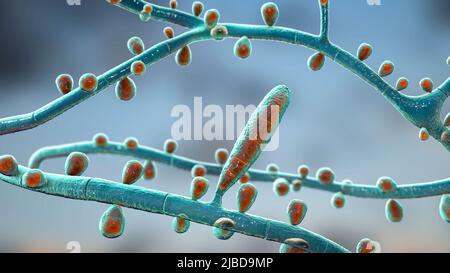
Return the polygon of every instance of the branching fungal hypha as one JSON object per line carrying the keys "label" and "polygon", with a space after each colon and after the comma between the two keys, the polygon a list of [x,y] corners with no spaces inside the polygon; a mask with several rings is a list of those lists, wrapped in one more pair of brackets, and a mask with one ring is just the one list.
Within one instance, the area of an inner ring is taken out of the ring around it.
{"label": "branching fungal hypha", "polygon": [[[374,186],[355,184],[350,181],[337,181],[332,169],[325,167],[312,174],[306,165],[299,166],[297,174],[284,173],[274,164],[269,165],[265,171],[251,168],[281,121],[291,99],[291,92],[287,86],[279,85],[268,92],[250,118],[232,150],[218,149],[215,155],[216,163],[202,162],[176,155],[178,143],[173,140],[166,140],[162,151],[141,145],[135,138],[128,138],[122,143],[110,141],[105,134],[97,134],[89,141],[42,148],[33,154],[27,167],[20,165],[11,154],[0,157],[0,180],[20,187],[47,194],[111,204],[110,208],[101,216],[99,230],[106,238],[116,238],[124,232],[125,224],[124,207],[173,216],[173,230],[178,233],[188,232],[192,222],[211,226],[216,237],[222,240],[230,239],[236,232],[280,243],[280,252],[349,252],[349,250],[330,240],[298,226],[307,215],[308,205],[300,199],[293,199],[286,208],[289,224],[249,214],[253,203],[258,201],[258,189],[252,182],[273,182],[273,190],[279,196],[308,187],[333,193],[331,205],[342,209],[348,196],[386,199],[385,213],[388,220],[392,222],[401,221],[405,212],[398,199],[440,196],[439,213],[444,221],[450,222],[450,177],[437,181],[403,185],[399,185],[390,177],[381,177]],[[450,114],[441,122],[440,115],[444,102],[450,94],[450,78],[436,86],[430,78],[423,78],[418,85],[425,93],[419,96],[409,96],[402,93],[409,85],[408,78],[400,77],[393,87],[385,78],[394,73],[394,64],[387,60],[374,70],[364,63],[371,55],[374,50],[371,45],[363,42],[353,55],[329,41],[329,0],[318,0],[321,16],[320,34],[316,35],[289,28],[276,26],[280,12],[276,3],[267,3],[261,6],[262,25],[229,24],[221,22],[220,12],[215,9],[206,10],[203,4],[197,1],[192,4],[192,13],[186,13],[178,9],[177,1],[170,1],[169,7],[163,7],[140,0],[108,0],[111,4],[137,15],[142,21],[157,20],[185,27],[187,31],[178,35],[170,26],[162,30],[167,39],[147,49],[140,37],[131,37],[126,44],[133,58],[99,76],[89,73],[82,75],[77,86],[70,74],[62,74],[56,78],[56,87],[62,96],[45,106],[27,114],[0,119],[0,135],[9,134],[33,128],[49,121],[85,100],[114,85],[117,98],[126,101],[133,100],[137,88],[132,77],[143,76],[149,66],[170,55],[174,55],[175,61],[180,66],[189,65],[192,61],[191,43],[198,41],[237,38],[233,51],[236,57],[246,59],[252,55],[252,40],[262,39],[283,42],[307,47],[316,51],[306,62],[311,71],[318,71],[329,61],[334,61],[358,76],[372,86],[395,107],[405,119],[417,127],[420,140],[428,142],[432,138],[441,143],[444,149],[450,152]],[[148,189],[133,185],[141,178],[152,180],[157,176],[156,162],[190,171],[193,177],[189,197]],[[145,161],[130,160],[124,167],[120,183],[82,176],[90,163],[87,154],[104,153],[131,156]],[[56,157],[67,157],[64,175],[46,173],[39,169],[44,160]],[[236,196],[237,210],[228,210],[222,206],[222,198],[234,184],[240,184]],[[219,176],[214,198],[209,201],[200,201],[207,191],[211,189],[210,182],[205,178],[206,174]],[[377,251],[377,246],[372,240],[365,238],[358,243],[356,251],[362,253]],[[258,130],[262,123],[265,130]]]}

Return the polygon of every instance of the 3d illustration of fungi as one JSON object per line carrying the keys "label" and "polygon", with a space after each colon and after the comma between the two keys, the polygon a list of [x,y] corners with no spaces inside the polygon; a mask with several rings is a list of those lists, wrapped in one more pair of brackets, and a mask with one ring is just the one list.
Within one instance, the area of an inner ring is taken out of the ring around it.
{"label": "3d illustration of fungi", "polygon": [[[105,238],[118,238],[127,233],[126,208],[167,216],[172,219],[172,228],[175,233],[187,234],[197,225],[207,226],[218,240],[227,240],[238,234],[276,243],[280,253],[372,253],[381,251],[378,238],[372,238],[371,232],[355,241],[352,249],[341,244],[339,237],[332,234],[322,235],[321,231],[304,227],[302,223],[312,213],[320,213],[320,208],[314,208],[297,193],[310,189],[330,194],[329,200],[319,200],[336,210],[346,207],[349,198],[382,199],[385,219],[373,216],[373,221],[386,220],[390,224],[401,222],[410,211],[403,204],[404,199],[436,198],[434,216],[444,223],[450,223],[450,172],[445,177],[402,183],[388,176],[381,176],[371,184],[363,184],[340,178],[330,163],[315,170],[307,165],[299,165],[296,171],[286,173],[275,163],[268,164],[265,169],[255,168],[256,163],[280,126],[300,126],[285,118],[293,108],[293,101],[301,98],[301,93],[274,75],[272,86],[256,85],[257,93],[253,93],[251,99],[256,107],[232,142],[231,148],[215,147],[209,161],[194,159],[187,150],[180,151],[181,145],[190,145],[167,136],[161,150],[146,146],[147,141],[132,132],[125,133],[135,135],[117,143],[110,134],[103,133],[102,123],[95,124],[96,132],[92,139],[80,139],[76,135],[64,144],[50,145],[37,149],[31,156],[27,165],[8,153],[0,157],[0,181],[41,194],[108,204],[103,214],[99,216],[98,229]],[[292,46],[301,46],[313,51],[309,59],[296,61],[307,66],[311,73],[319,73],[329,65],[338,65],[340,69],[355,76],[372,88],[396,111],[404,124],[413,126],[420,142],[438,143],[441,150],[450,153],[450,113],[446,113],[446,101],[450,94],[450,77],[441,82],[425,76],[415,85],[403,76],[394,76],[398,65],[387,59],[375,66],[367,62],[378,49],[365,41],[358,41],[359,47],[352,49],[343,49],[330,38],[331,32],[330,14],[335,6],[345,5],[344,1],[323,0],[313,1],[320,12],[320,31],[315,34],[282,25],[283,9],[275,2],[259,3],[258,17],[261,24],[227,23],[220,10],[214,8],[214,3],[193,1],[191,10],[183,10],[181,6],[191,1],[166,1],[156,4],[140,0],[109,0],[100,2],[108,7],[108,13],[129,13],[146,25],[165,23],[162,30],[163,40],[149,46],[137,35],[121,42],[121,48],[128,48],[129,58],[124,62],[106,70],[103,74],[86,71],[77,80],[69,74],[58,74],[54,83],[60,94],[57,98],[30,113],[0,118],[0,134],[13,136],[36,130],[68,111],[76,113],[77,107],[89,99],[111,89],[121,103],[132,103],[141,89],[140,78],[153,77],[151,69],[167,58],[175,68],[184,68],[197,62],[195,48],[199,42],[232,40],[234,45],[228,49],[239,62],[245,62],[254,55],[261,43],[278,42]],[[121,179],[114,180],[91,177],[86,174],[97,159],[96,155],[111,155],[128,158],[120,173]],[[185,175],[179,185],[183,185],[184,195],[138,185],[142,181],[154,181],[159,179],[160,167],[164,165],[184,171]],[[251,213],[253,205],[265,201],[262,192],[271,190],[278,199],[286,199],[285,210],[278,212],[285,221]],[[202,63],[203,74],[190,75],[192,81],[201,81],[204,77],[215,78],[207,73],[232,73],[231,69],[218,64]],[[47,159],[65,158],[64,173],[60,174],[45,171],[42,165]],[[151,130],[161,125],[156,121],[140,122],[136,116],[126,121]],[[141,116],[160,114],[151,107],[161,102],[151,101]],[[264,67],[270,67],[271,58],[256,58],[255,62]],[[100,115],[106,109],[90,105],[91,115]],[[350,162],[359,160],[340,154],[334,161]],[[412,96],[406,92],[416,86],[423,93]],[[69,125],[84,133],[83,122]],[[450,64],[449,56],[438,69],[445,70]],[[403,155],[405,162],[411,157],[422,157],[412,153]],[[230,208],[223,198],[231,198],[235,206]],[[326,119],[346,123],[329,114]],[[386,142],[391,141],[381,132],[379,138]],[[105,31],[102,35],[122,31],[114,29]],[[178,81],[174,76],[167,75],[167,81]],[[276,66],[270,68],[278,70],[294,68]],[[150,87],[152,92],[158,92],[159,85]],[[15,203],[11,201],[8,210],[14,211]],[[423,156],[423,161],[432,162],[433,158]],[[328,138],[334,138],[336,133],[330,130]],[[2,152],[9,147],[2,140]],[[383,50],[383,58],[392,58]],[[78,57],[68,55],[68,62]],[[116,51],[115,43],[111,43],[111,50]],[[449,245],[449,237],[441,239]],[[316,155],[319,159],[327,157],[323,154]],[[367,104],[368,111],[377,112]],[[83,116],[79,120],[88,120],[89,116]],[[62,128],[57,134],[67,134]],[[270,188],[261,188],[265,184],[270,184]],[[390,155],[379,157],[389,160]],[[73,41],[74,46],[83,42]],[[346,129],[343,135],[352,133]],[[176,244],[167,240],[164,244]],[[143,86],[142,92],[150,91]],[[284,141],[279,145],[289,145]],[[103,119],[110,118],[106,113]]]}

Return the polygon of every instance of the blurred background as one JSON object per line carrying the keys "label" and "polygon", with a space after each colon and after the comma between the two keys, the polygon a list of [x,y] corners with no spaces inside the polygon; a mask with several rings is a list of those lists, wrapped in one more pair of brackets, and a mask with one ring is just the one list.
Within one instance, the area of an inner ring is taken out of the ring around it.
{"label": "blurred background", "polygon": [[[418,140],[418,129],[405,120],[381,95],[349,71],[328,60],[320,72],[311,72],[306,65],[307,58],[314,52],[308,49],[280,43],[253,41],[253,55],[243,62],[233,56],[234,39],[221,42],[210,41],[192,44],[193,62],[189,67],[178,67],[171,56],[150,67],[145,76],[134,79],[139,89],[136,98],[130,102],[118,101],[111,87],[57,118],[35,129],[1,137],[0,154],[12,154],[24,165],[35,150],[44,146],[90,140],[95,133],[104,132],[114,141],[122,141],[129,136],[137,137],[142,145],[161,148],[165,139],[169,138],[174,120],[170,114],[174,105],[185,104],[192,107],[194,96],[202,97],[204,105],[215,104],[220,106],[257,104],[268,91],[278,84],[287,84],[293,92],[293,99],[280,127],[280,146],[276,151],[263,153],[255,164],[255,168],[264,168],[269,163],[276,162],[282,171],[295,172],[300,163],[309,165],[313,174],[321,166],[329,166],[335,171],[338,180],[350,179],[356,183],[373,185],[380,176],[390,176],[400,184],[418,183],[450,177],[450,158],[448,152],[433,139],[423,143]],[[81,0],[81,6],[69,6],[65,0],[15,1],[0,1],[0,32],[3,38],[0,48],[0,117],[29,112],[42,106],[59,96],[53,81],[59,73],[69,73],[77,80],[82,73],[91,72],[99,75],[131,57],[125,45],[130,36],[140,36],[148,47],[163,40],[162,28],[168,24],[152,21],[143,23],[134,15],[100,0]],[[171,230],[171,217],[125,209],[127,224],[124,235],[114,240],[105,239],[98,231],[98,222],[107,205],[48,196],[0,183],[0,252],[66,252],[69,241],[79,242],[82,252],[277,252],[278,244],[237,234],[227,241],[216,240],[209,227],[193,224],[187,234],[179,235]],[[446,0],[381,0],[381,6],[369,6],[365,0],[331,1],[330,39],[353,54],[361,42],[371,43],[375,50],[367,63],[375,69],[387,58],[396,64],[395,72],[386,79],[393,85],[399,76],[407,76],[411,85],[405,92],[412,95],[421,94],[417,84],[422,77],[431,77],[437,86],[450,75],[446,60],[450,53],[450,2]],[[450,226],[438,216],[439,197],[401,201],[405,210],[404,221],[395,224],[389,223],[384,216],[385,201],[349,197],[345,208],[338,210],[330,206],[331,193],[304,188],[283,198],[274,196],[271,183],[257,183],[260,195],[250,213],[287,222],[285,209],[291,198],[301,198],[308,204],[309,212],[301,226],[323,235],[353,250],[360,239],[367,237],[380,242],[383,252],[450,252]],[[319,9],[315,0],[277,0],[280,10],[279,24],[314,33],[319,32]],[[220,9],[223,22],[262,24],[259,10],[263,1],[228,0],[224,1],[203,1],[206,7]],[[189,172],[173,169],[159,164],[158,178],[154,181],[139,181],[138,185],[185,195],[189,193],[191,177]],[[124,163],[131,158],[102,155],[90,156],[91,164],[86,175],[119,181]],[[231,148],[234,141],[181,141],[177,154],[205,161],[214,161],[214,150],[220,147]],[[60,173],[64,172],[64,158],[45,161],[42,167],[46,171]],[[234,187],[224,202],[227,208],[236,209]],[[192,1],[179,0],[179,9],[190,12]],[[450,102],[446,102],[442,117],[450,111]],[[209,177],[214,190],[217,177]],[[169,0],[152,2],[167,6]],[[174,26],[176,33],[182,33],[183,29]],[[205,199],[212,198],[212,189]]]}

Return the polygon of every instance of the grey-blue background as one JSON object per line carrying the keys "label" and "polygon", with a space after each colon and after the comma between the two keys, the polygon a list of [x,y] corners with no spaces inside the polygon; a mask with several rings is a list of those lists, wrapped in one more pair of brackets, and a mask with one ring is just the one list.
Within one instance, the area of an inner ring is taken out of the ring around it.
{"label": "grey-blue background", "polygon": [[[133,101],[126,103],[117,100],[112,89],[101,93],[52,121],[33,130],[1,137],[0,154],[11,153],[25,165],[31,153],[40,147],[90,139],[96,132],[106,132],[112,140],[120,141],[129,136],[135,136],[145,145],[159,148],[170,133],[173,120],[170,115],[171,108],[178,104],[192,105],[194,96],[202,96],[205,104],[217,104],[223,107],[228,104],[257,104],[267,91],[281,83],[287,84],[294,92],[292,102],[281,125],[279,150],[262,154],[255,167],[262,168],[274,161],[285,171],[294,172],[299,164],[308,164],[314,172],[321,166],[332,167],[339,180],[348,178],[358,183],[372,184],[382,175],[392,176],[399,184],[422,182],[449,177],[449,153],[433,140],[423,143],[418,140],[418,129],[403,119],[386,100],[369,86],[345,69],[328,60],[320,72],[310,72],[305,64],[312,50],[279,43],[255,41],[253,55],[246,61],[239,60],[232,55],[233,39],[219,43],[209,41],[192,45],[194,63],[183,69],[175,64],[172,56],[149,68],[145,76],[136,79],[139,94]],[[112,6],[101,0],[82,0],[82,6],[68,6],[65,0],[16,1],[0,1],[0,31],[2,39],[0,46],[0,117],[8,116],[31,111],[60,96],[54,86],[54,78],[61,73],[70,73],[76,79],[85,72],[100,74],[130,57],[126,47],[127,38],[138,34],[148,46],[163,41],[162,29],[166,24],[152,21],[143,23],[134,15]],[[0,251],[65,251],[67,241],[79,241],[83,251],[216,252],[274,252],[279,248],[277,244],[237,234],[226,242],[215,239],[208,227],[193,224],[187,234],[179,235],[170,230],[172,218],[125,209],[127,225],[124,235],[116,240],[105,239],[97,232],[98,220],[107,206],[103,204],[70,200],[38,194],[1,183],[0,188]],[[450,75],[445,60],[449,56],[450,32],[449,0],[382,0],[382,6],[369,6],[365,0],[331,1],[331,40],[353,53],[362,41],[374,45],[374,55],[366,62],[376,69],[384,59],[392,60],[396,65],[394,74],[386,79],[393,84],[398,76],[407,76],[411,82],[408,94],[419,94],[418,80],[429,75],[438,85]],[[286,221],[285,208],[291,198],[302,198],[309,204],[309,212],[302,226],[330,238],[353,250],[360,238],[368,237],[380,242],[385,252],[450,251],[450,226],[438,216],[439,197],[404,201],[405,216],[401,224],[388,223],[384,215],[384,201],[349,198],[345,208],[337,211],[328,204],[331,194],[307,189],[284,198],[276,198],[269,184],[258,183],[259,197],[251,213]],[[278,24],[316,33],[319,27],[319,11],[315,0],[296,1],[279,0],[281,14]],[[219,8],[223,21],[262,24],[259,11],[262,1],[227,0],[223,1],[204,1],[207,8]],[[155,181],[138,183],[143,186],[188,195],[191,174],[159,165],[159,178]],[[120,180],[122,166],[129,159],[111,156],[91,156],[91,166],[85,175]],[[220,147],[232,148],[231,141],[181,141],[178,154],[212,162],[215,149]],[[64,159],[47,161],[42,167],[47,171],[63,173]],[[228,208],[236,208],[233,189],[225,203]],[[178,3],[182,10],[190,10],[192,1],[182,0]],[[443,116],[450,110],[448,101]],[[154,1],[167,6],[168,1]],[[183,29],[175,28],[177,34]]]}

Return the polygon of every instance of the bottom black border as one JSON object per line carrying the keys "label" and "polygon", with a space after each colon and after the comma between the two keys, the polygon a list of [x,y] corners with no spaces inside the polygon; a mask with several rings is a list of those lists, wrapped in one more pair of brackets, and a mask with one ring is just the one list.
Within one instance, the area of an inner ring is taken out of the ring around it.
{"label": "bottom black border", "polygon": [[[415,270],[419,267],[434,271],[440,264],[445,269],[450,253],[444,254],[257,254],[239,253],[227,254],[211,253],[170,254],[156,253],[154,254],[0,254],[0,262],[3,268],[8,268],[8,264],[13,268],[28,266],[35,270],[39,268],[47,270],[90,272],[97,269],[101,272],[107,271],[114,272],[120,270],[126,270],[130,272],[135,268],[140,271],[144,269],[148,272],[248,272],[300,272],[304,270],[313,270],[354,271],[363,272],[367,270],[374,271],[391,271],[397,268],[403,272],[410,268]],[[206,262],[200,261],[211,261],[206,269]]]}

